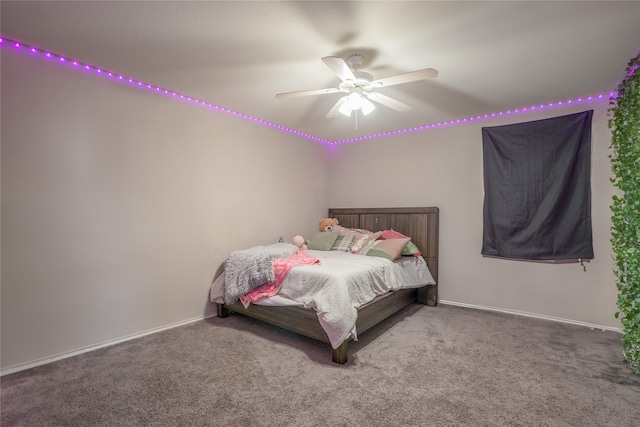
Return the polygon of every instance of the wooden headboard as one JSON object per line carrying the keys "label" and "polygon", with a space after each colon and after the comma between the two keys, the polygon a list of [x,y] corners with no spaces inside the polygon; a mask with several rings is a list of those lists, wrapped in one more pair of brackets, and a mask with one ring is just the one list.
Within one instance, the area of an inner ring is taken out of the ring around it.
{"label": "wooden headboard", "polygon": [[408,207],[406,208],[330,208],[328,212],[329,216],[338,219],[340,225],[344,227],[365,229],[373,232],[392,229],[410,237],[420,250],[437,284],[427,288],[427,304],[435,306],[437,302],[438,264],[438,246],[439,212],[438,207]]}

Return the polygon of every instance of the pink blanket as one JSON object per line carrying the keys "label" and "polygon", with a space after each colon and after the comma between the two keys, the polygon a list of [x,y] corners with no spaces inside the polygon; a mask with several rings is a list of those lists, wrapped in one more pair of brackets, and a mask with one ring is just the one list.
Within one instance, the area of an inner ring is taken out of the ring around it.
{"label": "pink blanket", "polygon": [[289,271],[294,267],[301,265],[320,264],[320,260],[304,251],[300,250],[292,255],[284,258],[277,259],[273,261],[274,281],[266,283],[248,292],[239,298],[245,308],[249,306],[250,302],[255,302],[261,299],[277,294],[281,286]]}

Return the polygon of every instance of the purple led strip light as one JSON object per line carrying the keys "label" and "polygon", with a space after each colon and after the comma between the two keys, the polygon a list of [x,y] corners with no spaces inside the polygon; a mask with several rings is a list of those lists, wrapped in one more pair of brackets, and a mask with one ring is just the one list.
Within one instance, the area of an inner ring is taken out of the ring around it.
{"label": "purple led strip light", "polygon": [[281,131],[326,144],[330,144],[330,141],[305,133],[242,113],[219,106],[167,89],[124,75],[82,62],[64,57],[64,56],[54,53],[4,37],[0,37],[0,46],[5,47],[11,47],[17,50],[28,52],[33,55],[56,61],[61,64],[70,66],[73,69],[81,70],[111,79],[118,82],[129,84],[130,86],[148,90],[158,94],[194,104],[198,106],[246,120],[254,122],[260,125]]}
{"label": "purple led strip light", "polygon": [[[211,110],[254,122],[260,125],[291,134],[328,145],[335,145],[365,141],[373,139],[396,136],[404,134],[427,131],[428,130],[459,125],[524,113],[594,101],[605,99],[604,94],[537,105],[481,115],[431,124],[351,138],[333,141],[327,140],[283,126],[193,98],[189,96],[157,86],[117,73],[75,60],[32,46],[21,43],[4,37],[0,37],[0,47],[10,46],[17,50],[26,51],[34,55],[43,56],[48,59],[55,60],[60,64],[69,65],[74,69],[82,70],[106,77],[122,83],[127,83],[131,86],[149,90],[159,94],[191,103]],[[617,95],[613,92],[608,93],[608,99],[612,99]]]}
{"label": "purple led strip light", "polygon": [[601,94],[551,103],[535,105],[501,112],[479,115],[472,117],[447,121],[415,127],[363,136],[346,139],[338,140],[330,142],[331,145],[358,142],[368,140],[424,131],[440,128],[471,123],[483,120],[487,120],[519,114],[566,106],[570,106],[576,104],[596,101],[606,99],[612,99],[616,97],[615,92],[611,92],[607,95]]}

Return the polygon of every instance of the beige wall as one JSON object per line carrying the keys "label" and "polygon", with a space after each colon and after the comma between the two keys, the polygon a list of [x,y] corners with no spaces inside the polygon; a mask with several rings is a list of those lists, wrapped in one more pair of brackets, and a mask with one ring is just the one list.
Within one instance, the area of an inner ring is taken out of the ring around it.
{"label": "beige wall", "polygon": [[[441,300],[577,322],[612,327],[621,326],[615,317],[617,292],[614,279],[610,242],[610,205],[613,188],[609,181],[610,172],[609,155],[610,133],[607,127],[607,100],[574,107],[430,131],[338,147],[332,157],[330,205],[337,207],[439,206],[441,219],[440,240],[439,290]],[[586,265],[586,272],[577,264],[556,265],[485,258],[480,255],[482,239],[483,176],[481,127],[520,122],[573,113],[594,108],[592,151],[592,211],[595,260]]]}
{"label": "beige wall", "polygon": [[136,90],[38,60],[20,57],[8,50],[2,52],[2,134],[2,209],[1,360],[3,369],[40,360],[211,314],[207,291],[218,268],[231,250],[275,242],[280,235],[289,238],[298,233],[309,236],[316,231],[316,219],[325,216],[328,204],[328,175],[321,145],[188,104]]}

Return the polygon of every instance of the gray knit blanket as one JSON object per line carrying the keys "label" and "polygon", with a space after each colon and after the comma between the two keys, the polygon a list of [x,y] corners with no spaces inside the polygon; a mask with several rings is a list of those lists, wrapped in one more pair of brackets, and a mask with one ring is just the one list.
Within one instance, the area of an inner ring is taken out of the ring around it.
{"label": "gray knit blanket", "polygon": [[298,249],[296,246],[288,243],[278,243],[270,245],[260,246],[231,252],[225,262],[225,269],[224,273],[225,277],[224,298],[225,303],[231,304],[244,294],[266,283],[274,281],[275,277],[273,269],[273,261],[277,259],[284,258],[294,254]]}

